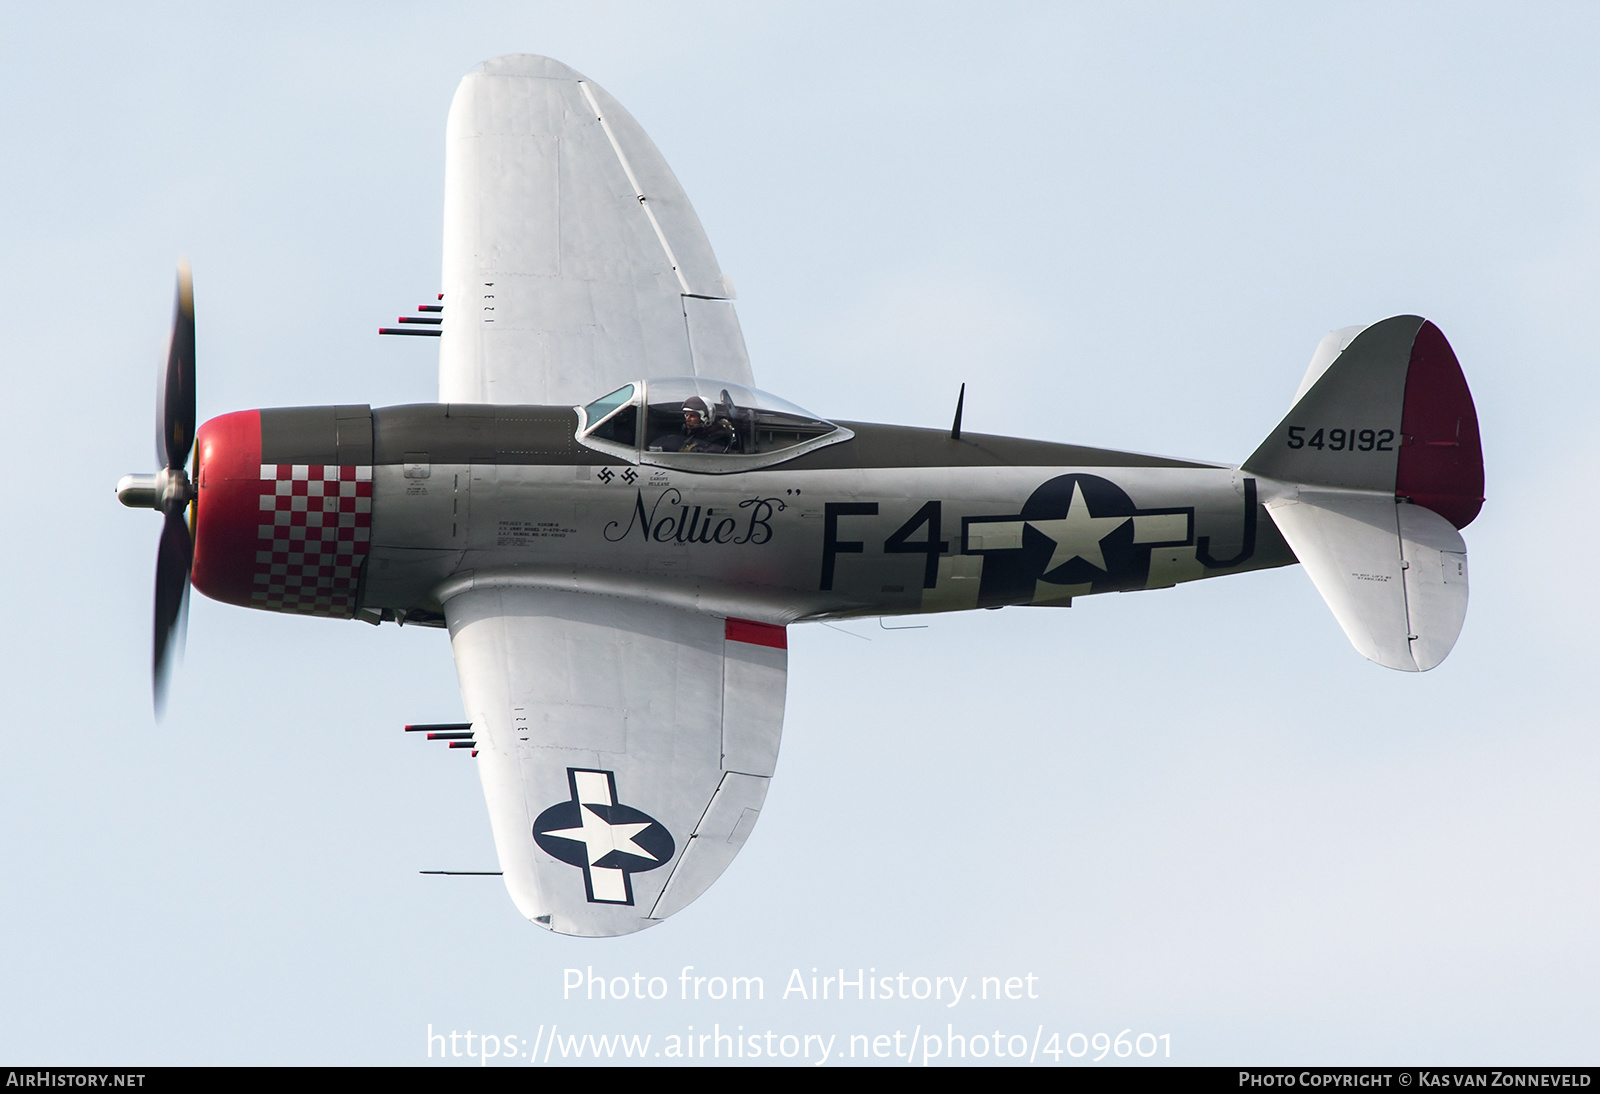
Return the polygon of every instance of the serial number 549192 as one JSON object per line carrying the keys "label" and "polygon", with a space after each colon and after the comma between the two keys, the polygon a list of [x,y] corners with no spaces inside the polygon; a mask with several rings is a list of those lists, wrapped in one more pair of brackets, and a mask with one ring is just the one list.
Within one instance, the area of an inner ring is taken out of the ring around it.
{"label": "serial number 549192", "polygon": [[1288,426],[1287,446],[1291,449],[1312,448],[1337,452],[1344,451],[1392,451],[1395,434],[1393,429],[1371,429],[1317,428],[1310,437],[1305,436],[1309,427],[1299,426]]}

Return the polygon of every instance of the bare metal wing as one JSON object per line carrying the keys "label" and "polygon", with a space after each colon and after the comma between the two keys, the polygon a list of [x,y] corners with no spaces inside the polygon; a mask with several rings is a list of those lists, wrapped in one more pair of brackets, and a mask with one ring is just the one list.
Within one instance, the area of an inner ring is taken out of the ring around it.
{"label": "bare metal wing", "polygon": [[523,915],[559,933],[595,936],[631,933],[671,915],[699,896],[724,870],[752,831],[776,762],[784,705],[787,654],[783,628],[614,597],[517,586],[468,589],[444,603],[464,700],[478,749],[477,758],[501,867],[510,895]]}
{"label": "bare metal wing", "polygon": [[699,375],[750,385],[753,381],[732,298],[700,222],[666,162],[634,119],[600,87],[559,62],[528,54],[491,59],[463,80],[452,103],[447,127],[443,283],[445,321],[440,342],[440,401],[445,402],[583,404],[640,376]]}

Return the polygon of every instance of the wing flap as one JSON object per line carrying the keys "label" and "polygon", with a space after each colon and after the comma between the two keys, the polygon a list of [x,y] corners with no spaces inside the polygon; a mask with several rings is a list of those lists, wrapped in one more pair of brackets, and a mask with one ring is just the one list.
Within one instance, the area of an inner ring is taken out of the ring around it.
{"label": "wing flap", "polygon": [[731,300],[684,296],[682,300],[685,322],[696,375],[734,380],[739,375],[749,376],[750,369],[741,329]]}
{"label": "wing flap", "polygon": [[784,629],[729,619],[725,625],[726,636],[723,695],[722,767],[728,771],[768,777],[774,773],[782,727],[786,686],[786,642]]}

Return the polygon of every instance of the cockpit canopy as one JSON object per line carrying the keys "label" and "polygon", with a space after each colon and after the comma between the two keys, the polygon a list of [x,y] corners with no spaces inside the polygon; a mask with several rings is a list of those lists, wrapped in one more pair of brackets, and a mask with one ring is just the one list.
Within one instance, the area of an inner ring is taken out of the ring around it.
{"label": "cockpit canopy", "polygon": [[735,383],[696,377],[671,377],[629,384],[581,408],[579,435],[584,444],[634,460],[707,472],[728,472],[769,465],[851,436],[850,431],[819,418],[779,397]]}

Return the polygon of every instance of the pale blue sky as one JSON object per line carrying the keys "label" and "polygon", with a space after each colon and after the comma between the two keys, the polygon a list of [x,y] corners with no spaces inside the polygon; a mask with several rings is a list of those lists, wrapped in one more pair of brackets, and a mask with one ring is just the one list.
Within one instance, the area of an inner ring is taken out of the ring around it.
{"label": "pale blue sky", "polygon": [[[680,1033],[689,1025],[848,1035],[929,1028],[1170,1033],[1174,1063],[1592,1063],[1600,1030],[1600,754],[1591,689],[1599,599],[1583,553],[1594,540],[1595,301],[1600,285],[1600,19],[1589,6],[972,5],[515,5],[343,6],[11,6],[0,43],[0,229],[14,469],[3,486],[14,620],[3,642],[10,715],[0,782],[0,1058],[42,1063],[419,1063],[434,1030]],[[201,417],[259,405],[424,401],[436,396],[435,346],[373,333],[438,288],[444,115],[461,74],[499,52],[545,52],[585,72],[630,108],[675,168],[732,280],[759,385],[829,417],[943,425],[967,382],[966,428],[1223,460],[1242,459],[1280,417],[1319,338],[1330,329],[1412,311],[1438,322],[1462,359],[1482,420],[1490,501],[1469,530],[1473,604],[1456,652],[1423,677],[1385,671],[1356,655],[1298,568],[1146,594],[939,618],[923,631],[792,629],[785,749],[761,823],[732,869],[703,899],[660,928],[599,944],[554,937],[520,920],[497,880],[419,878],[419,868],[493,869],[489,830],[472,763],[400,733],[405,721],[456,721],[461,703],[444,634],[279,617],[196,600],[167,721],[154,725],[148,702],[150,587],[159,522],[114,504],[116,478],[151,466],[151,394],[180,253],[195,265]],[[815,1006],[774,999],[792,967],[969,976],[1038,974],[1042,999],[946,1011],[929,1004]],[[680,969],[765,976],[770,1000],[752,1006],[562,1002],[563,967],[676,977]]]}

